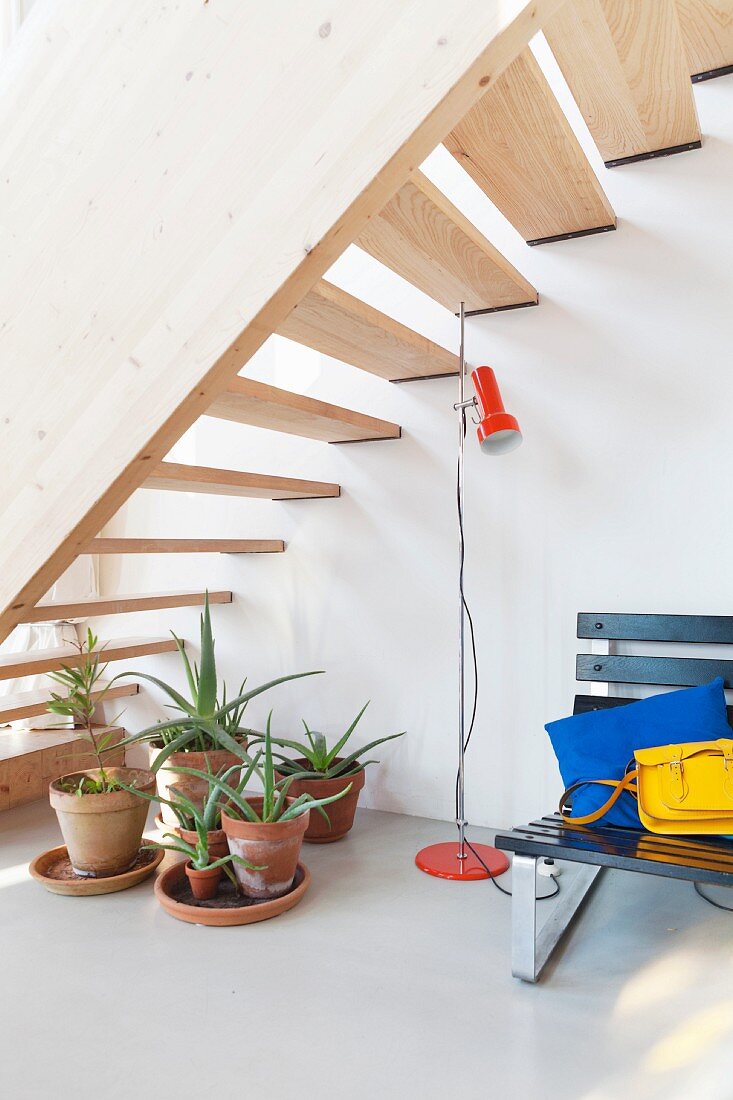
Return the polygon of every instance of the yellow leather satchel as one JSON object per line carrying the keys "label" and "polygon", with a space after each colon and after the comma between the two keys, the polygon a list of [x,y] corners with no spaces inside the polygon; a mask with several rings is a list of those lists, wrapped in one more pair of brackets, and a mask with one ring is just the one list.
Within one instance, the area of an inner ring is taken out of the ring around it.
{"label": "yellow leather satchel", "polygon": [[[637,798],[639,817],[645,828],[655,833],[666,834],[733,834],[733,738],[714,741],[677,744],[639,750],[634,753],[635,767],[627,771],[622,780],[591,780],[614,789],[606,803],[591,814],[570,819],[572,824],[583,825],[598,821],[611,807],[625,790]],[[560,813],[569,818],[568,798],[572,791],[585,784],[579,782],[565,791],[560,803]]]}

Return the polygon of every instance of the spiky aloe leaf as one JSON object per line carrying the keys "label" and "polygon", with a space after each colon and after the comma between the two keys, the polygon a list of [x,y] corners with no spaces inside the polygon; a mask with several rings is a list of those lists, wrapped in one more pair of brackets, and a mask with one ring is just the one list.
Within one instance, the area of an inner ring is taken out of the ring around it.
{"label": "spiky aloe leaf", "polygon": [[[364,754],[377,746],[382,744],[390,740],[398,738],[404,735],[405,731],[380,738],[362,747],[329,769],[328,773],[328,777],[334,777],[342,774]],[[370,761],[371,764],[379,761]]]}
{"label": "spiky aloe leaf", "polygon": [[325,768],[328,768],[333,760],[337,757],[353,733],[370,702],[368,701],[361,709],[343,736],[339,740],[331,751],[327,756],[325,763]]}
{"label": "spiky aloe leaf", "polygon": [[205,597],[204,609],[201,619],[200,647],[201,651],[201,664],[198,679],[198,707],[199,713],[208,717],[214,714],[217,708],[217,677],[214,648],[215,648],[211,624],[210,610],[207,590]]}
{"label": "spiky aloe leaf", "polygon": [[351,783],[341,791],[334,795],[319,799],[313,799],[309,796],[305,795],[301,796],[289,807],[285,811],[279,820],[284,821],[300,815],[308,809],[317,809],[337,801],[344,797],[353,788]]}

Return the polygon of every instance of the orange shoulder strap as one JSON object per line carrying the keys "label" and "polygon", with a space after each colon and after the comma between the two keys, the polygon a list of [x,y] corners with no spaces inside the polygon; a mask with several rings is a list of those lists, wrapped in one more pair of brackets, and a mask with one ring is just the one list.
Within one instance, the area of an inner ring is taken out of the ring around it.
{"label": "orange shoulder strap", "polygon": [[[634,768],[626,774],[621,781],[605,780],[595,780],[581,781],[574,784],[565,790],[560,800],[559,809],[560,814],[572,824],[583,825],[593,823],[605,815],[615,803],[623,792],[627,791],[637,798],[637,772]],[[579,817],[570,817],[570,811],[567,805],[567,799],[577,789],[591,783],[615,788],[613,792],[604,804],[592,813]]]}

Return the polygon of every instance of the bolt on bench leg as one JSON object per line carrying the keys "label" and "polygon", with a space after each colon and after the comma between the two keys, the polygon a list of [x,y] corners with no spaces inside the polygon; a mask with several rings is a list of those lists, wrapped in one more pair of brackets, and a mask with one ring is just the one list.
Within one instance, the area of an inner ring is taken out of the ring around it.
{"label": "bolt on bench leg", "polygon": [[538,857],[514,854],[512,864],[512,975],[527,982],[536,982],[544,966],[573,919],[602,869],[601,867],[585,864],[581,865],[571,881],[563,888],[559,899],[538,935],[537,930],[536,896],[537,884],[537,863]]}

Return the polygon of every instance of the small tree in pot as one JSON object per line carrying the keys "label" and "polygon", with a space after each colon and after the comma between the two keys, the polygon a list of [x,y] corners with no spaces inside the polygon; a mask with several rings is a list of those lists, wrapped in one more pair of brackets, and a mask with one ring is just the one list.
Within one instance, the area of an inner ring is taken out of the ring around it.
{"label": "small tree in pot", "polygon": [[296,797],[306,793],[318,800],[349,790],[349,794],[331,812],[325,821],[320,817],[312,817],[304,836],[305,841],[316,843],[330,843],[343,838],[352,828],[360,791],[364,787],[366,766],[379,761],[361,759],[364,755],[385,742],[403,736],[405,731],[377,739],[346,756],[340,756],[355,730],[369,703],[366,703],[347,730],[329,750],[325,735],[312,730],[303,720],[307,743],[288,740],[277,737],[272,740],[276,746],[295,750],[300,755],[294,759],[278,754],[278,777],[290,780],[290,793]]}
{"label": "small tree in pot", "polygon": [[65,696],[53,692],[48,708],[54,714],[72,718],[82,739],[87,740],[98,767],[70,773],[52,782],[49,790],[50,802],[56,812],[73,870],[78,874],[93,877],[113,876],[128,870],[137,858],[146,817],[146,808],[136,795],[155,789],[155,777],[150,771],[105,765],[105,754],[121,750],[116,729],[95,726],[93,721],[98,706],[109,688],[99,689],[98,683],[108,666],[101,666],[97,639],[89,629],[86,640],[77,644],[81,660],[77,667],[62,666],[62,670],[51,674],[54,680],[67,690]]}

